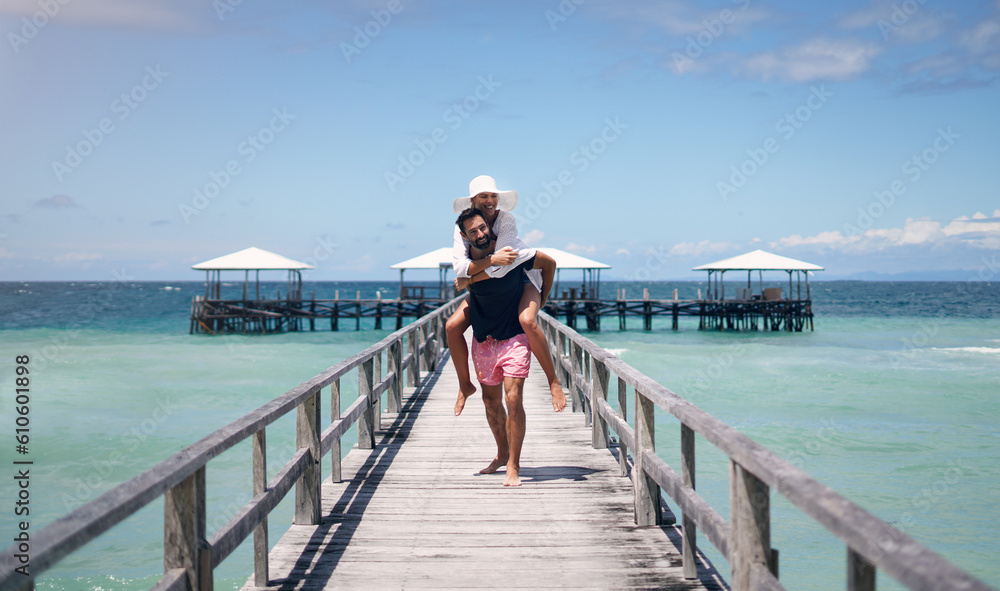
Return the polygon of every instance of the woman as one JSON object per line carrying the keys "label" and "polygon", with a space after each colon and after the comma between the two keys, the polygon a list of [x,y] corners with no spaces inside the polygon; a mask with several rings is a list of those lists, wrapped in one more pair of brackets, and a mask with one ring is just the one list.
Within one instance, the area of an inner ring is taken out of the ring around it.
{"label": "woman", "polygon": [[[470,257],[470,245],[456,225],[454,230],[453,265],[457,277],[456,286],[464,290],[469,278],[483,271],[493,278],[501,276],[532,256],[548,257],[543,253],[528,248],[518,236],[516,219],[508,212],[517,205],[517,191],[498,191],[494,178],[483,175],[470,181],[470,196],[456,199],[453,204],[454,212],[459,213],[472,206],[483,212],[495,241],[495,252],[484,259],[473,261]],[[541,273],[537,270],[529,271],[518,310],[518,317],[536,358],[545,374],[549,385],[554,410],[558,412],[565,408],[566,400],[550,356],[547,340],[536,320],[536,316],[543,303],[541,299]],[[467,300],[463,302],[445,325],[451,357],[458,375],[460,390],[454,411],[456,416],[462,412],[467,397],[475,393],[476,387],[471,381],[468,362],[469,354],[464,334],[470,326]]]}

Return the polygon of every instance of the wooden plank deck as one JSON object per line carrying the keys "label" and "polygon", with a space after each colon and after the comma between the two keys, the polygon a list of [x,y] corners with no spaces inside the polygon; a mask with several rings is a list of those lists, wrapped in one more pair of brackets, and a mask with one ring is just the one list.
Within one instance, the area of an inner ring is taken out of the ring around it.
{"label": "wooden plank deck", "polygon": [[[490,462],[496,451],[479,394],[470,398],[461,417],[452,416],[458,388],[454,370],[446,356],[438,372],[428,373],[419,389],[407,389],[403,411],[397,415],[383,414],[376,450],[353,449],[344,460],[342,483],[323,482],[323,525],[292,525],[271,551],[269,589],[280,590],[437,588],[576,589],[726,589],[726,584],[706,559],[702,561],[701,580],[686,580],[682,577],[679,526],[635,527],[631,480],[620,476],[615,454],[590,447],[591,434],[581,413],[553,413],[543,373],[534,361],[525,389],[527,432],[522,455],[522,488],[503,488],[503,473],[480,475],[477,471]],[[243,590],[255,590],[252,576]]]}

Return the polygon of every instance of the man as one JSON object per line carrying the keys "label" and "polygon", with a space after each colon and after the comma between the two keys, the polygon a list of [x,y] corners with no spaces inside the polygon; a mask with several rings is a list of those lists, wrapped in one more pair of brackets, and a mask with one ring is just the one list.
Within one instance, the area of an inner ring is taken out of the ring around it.
{"label": "man", "polygon": [[[484,271],[468,278],[469,300],[469,314],[473,332],[472,357],[478,380],[481,384],[488,422],[497,444],[497,453],[493,461],[479,473],[487,474],[496,472],[500,466],[507,465],[504,486],[519,486],[520,454],[525,432],[525,416],[523,406],[523,383],[528,374],[531,354],[530,345],[518,318],[518,310],[525,279],[524,272],[537,267],[542,270],[542,305],[548,297],[555,273],[555,264],[551,259],[532,256],[502,277],[490,278]],[[473,259],[487,257],[492,251],[494,243],[483,213],[475,209],[467,209],[461,213],[456,223],[471,244]],[[465,287],[466,280],[458,281],[459,287]]]}

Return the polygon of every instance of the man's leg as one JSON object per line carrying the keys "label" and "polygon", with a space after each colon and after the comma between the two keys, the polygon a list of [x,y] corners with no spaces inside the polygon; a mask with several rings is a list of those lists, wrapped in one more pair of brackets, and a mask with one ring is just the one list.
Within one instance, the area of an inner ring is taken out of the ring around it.
{"label": "man's leg", "polygon": [[549,347],[544,333],[538,325],[536,318],[539,308],[541,294],[530,284],[525,284],[519,307],[518,318],[523,330],[527,336],[533,353],[546,376],[549,385],[554,412],[560,412],[566,407],[566,398],[559,381],[549,352]]}
{"label": "man's leg", "polygon": [[481,384],[487,420],[497,444],[497,453],[493,461],[485,468],[480,470],[480,474],[491,474],[496,472],[499,467],[508,463],[509,453],[507,430],[508,418],[503,406],[503,390],[501,385],[489,385]]}
{"label": "man's leg", "polygon": [[523,378],[504,377],[505,396],[507,409],[506,424],[506,437],[509,448],[509,457],[506,463],[506,475],[503,486],[522,486],[519,478],[520,460],[520,455],[525,433],[526,421],[523,405]]}
{"label": "man's leg", "polygon": [[469,367],[469,351],[464,335],[470,324],[468,313],[468,303],[465,299],[446,323],[446,334],[451,357],[458,377],[460,391],[453,411],[456,416],[461,414],[467,398],[476,392],[476,386],[471,382]]}

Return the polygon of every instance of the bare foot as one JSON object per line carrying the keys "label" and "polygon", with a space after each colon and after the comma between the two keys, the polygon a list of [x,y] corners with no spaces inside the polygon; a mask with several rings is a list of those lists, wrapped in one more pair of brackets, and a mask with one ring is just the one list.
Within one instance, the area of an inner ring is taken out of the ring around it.
{"label": "bare foot", "polygon": [[555,412],[561,412],[566,406],[566,398],[559,382],[554,380],[550,386],[553,408]]}
{"label": "bare foot", "polygon": [[496,473],[500,466],[504,466],[508,460],[507,456],[503,458],[495,458],[487,467],[480,470],[479,473],[482,474],[491,474]]}
{"label": "bare foot", "polygon": [[467,398],[476,393],[476,388],[470,381],[465,384],[460,384],[460,392],[454,407],[454,412],[455,416],[459,416],[464,409]]}
{"label": "bare foot", "polygon": [[513,467],[508,465],[506,471],[506,476],[504,481],[503,486],[508,487],[517,487],[521,486],[521,482],[519,478],[518,472],[518,468]]}

